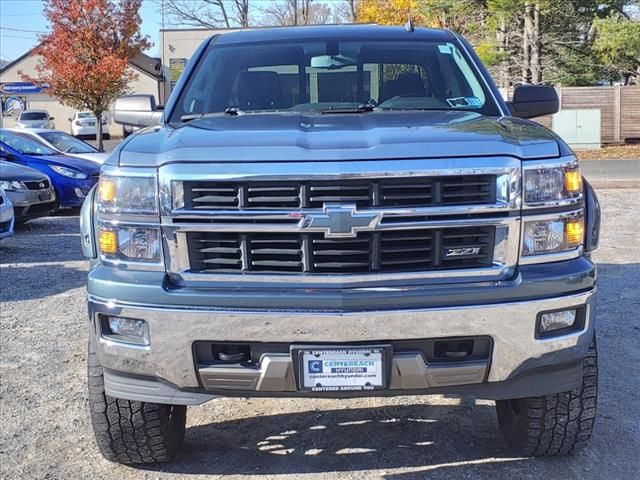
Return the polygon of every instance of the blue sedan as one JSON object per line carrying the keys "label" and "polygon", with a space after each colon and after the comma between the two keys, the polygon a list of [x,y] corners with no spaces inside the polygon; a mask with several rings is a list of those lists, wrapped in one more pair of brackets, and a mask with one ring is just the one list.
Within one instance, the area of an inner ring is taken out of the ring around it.
{"label": "blue sedan", "polygon": [[62,155],[46,146],[19,133],[0,128],[0,157],[4,160],[13,162],[36,169],[45,174],[51,179],[54,188],[61,208],[80,207],[89,191],[97,181],[99,176],[100,166],[94,162]]}

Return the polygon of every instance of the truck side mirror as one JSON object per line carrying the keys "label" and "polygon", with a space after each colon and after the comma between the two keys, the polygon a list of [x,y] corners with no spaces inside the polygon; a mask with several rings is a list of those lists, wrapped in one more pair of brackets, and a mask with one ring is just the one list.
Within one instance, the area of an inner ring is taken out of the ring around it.
{"label": "truck side mirror", "polygon": [[553,87],[538,85],[519,85],[515,87],[512,101],[507,103],[512,116],[523,118],[532,118],[557,113],[559,109],[559,99],[556,91]]}
{"label": "truck side mirror", "polygon": [[120,97],[116,100],[114,110],[113,121],[118,124],[137,127],[145,127],[159,125],[163,113],[157,108],[154,96],[146,94],[134,94]]}

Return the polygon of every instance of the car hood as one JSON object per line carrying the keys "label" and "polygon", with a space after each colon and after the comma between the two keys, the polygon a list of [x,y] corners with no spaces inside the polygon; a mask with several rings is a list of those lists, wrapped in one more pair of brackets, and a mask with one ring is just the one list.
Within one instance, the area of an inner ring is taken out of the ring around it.
{"label": "car hood", "polygon": [[67,153],[66,155],[71,157],[83,159],[88,160],[101,165],[105,162],[109,155],[108,153],[98,152],[94,153]]}
{"label": "car hood", "polygon": [[28,156],[33,161],[44,163],[51,165],[58,165],[73,168],[89,175],[98,175],[100,170],[100,165],[88,160],[62,155],[51,155],[49,156]]}
{"label": "car hood", "polygon": [[498,155],[513,156],[521,159],[555,157],[559,154],[558,141],[552,132],[530,121],[507,117],[487,117],[471,112],[452,111],[444,112],[387,112],[356,114],[321,114],[317,113],[247,114],[236,116],[214,116],[195,120],[182,127],[160,126],[147,129],[133,136],[119,150],[119,163],[123,166],[156,166],[177,161],[208,162],[271,162],[432,158]]}
{"label": "car hood", "polygon": [[39,171],[28,167],[13,163],[4,161],[0,161],[0,179],[7,181],[38,181],[46,178],[46,175]]}

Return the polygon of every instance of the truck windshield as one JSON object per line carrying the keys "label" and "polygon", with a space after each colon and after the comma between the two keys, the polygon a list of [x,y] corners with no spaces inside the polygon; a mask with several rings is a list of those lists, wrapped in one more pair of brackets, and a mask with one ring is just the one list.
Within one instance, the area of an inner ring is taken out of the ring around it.
{"label": "truck windshield", "polygon": [[470,110],[487,115],[499,115],[498,110],[481,78],[464,53],[452,43],[420,40],[412,41],[348,41],[325,40],[282,43],[215,45],[210,46],[181,92],[170,120],[175,123],[202,115],[233,111],[248,112],[298,112],[365,111],[362,106],[380,110]]}

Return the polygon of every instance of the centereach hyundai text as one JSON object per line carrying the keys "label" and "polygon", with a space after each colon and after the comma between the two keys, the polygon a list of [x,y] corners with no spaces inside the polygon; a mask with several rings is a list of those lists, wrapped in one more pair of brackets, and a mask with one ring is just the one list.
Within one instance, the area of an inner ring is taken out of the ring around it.
{"label": "centereach hyundai text", "polygon": [[162,111],[148,95],[126,96],[116,102],[115,119],[120,123],[144,128],[121,143],[102,168],[99,184],[84,204],[81,219],[84,254],[91,259],[88,287],[90,329],[88,370],[91,413],[98,446],[106,459],[124,463],[168,462],[180,449],[185,434],[186,408],[223,396],[265,396],[332,397],[433,394],[469,394],[496,401],[498,422],[508,445],[524,455],[560,455],[574,452],[589,440],[595,418],[597,374],[593,308],[596,268],[588,255],[597,245],[600,220],[596,195],[582,177],[574,154],[560,138],[527,118],[556,112],[559,102],[553,87],[518,86],[510,103],[505,103],[472,48],[460,36],[445,30],[355,25],[249,30],[213,36],[196,50]]}

